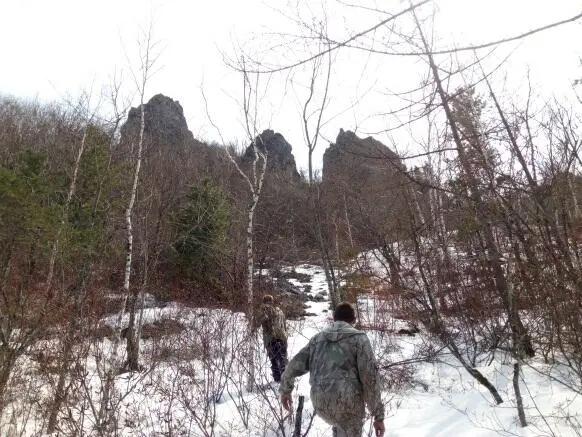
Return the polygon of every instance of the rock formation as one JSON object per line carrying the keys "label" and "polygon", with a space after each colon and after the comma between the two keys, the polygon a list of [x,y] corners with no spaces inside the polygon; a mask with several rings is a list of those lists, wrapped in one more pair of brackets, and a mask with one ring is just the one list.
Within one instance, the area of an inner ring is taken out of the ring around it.
{"label": "rock formation", "polygon": [[[192,132],[189,131],[182,107],[179,102],[161,94],[157,94],[150,99],[144,106],[145,120],[144,139],[144,143],[146,150],[153,148],[157,149],[162,148],[176,150],[183,150],[189,147],[196,147],[202,144],[194,138]],[[122,143],[132,142],[136,144],[139,136],[141,117],[141,107],[130,109],[127,120],[121,128],[121,137]]]}
{"label": "rock formation", "polygon": [[331,144],[323,155],[322,186],[327,207],[335,226],[334,232],[347,237],[349,245],[358,244],[365,246],[373,246],[378,236],[393,234],[402,228],[403,221],[407,220],[404,197],[408,181],[403,172],[407,170],[398,155],[380,142],[371,137],[359,138],[353,132],[341,129],[335,143]]}
{"label": "rock formation", "polygon": [[352,132],[341,129],[335,143],[330,144],[323,156],[323,168],[322,175],[324,183],[339,179],[350,179],[350,185],[355,184],[365,186],[384,181],[392,175],[397,174],[405,169],[399,156],[383,144],[371,137],[361,139]]}
{"label": "rock formation", "polygon": [[[276,133],[268,128],[255,138],[255,143],[260,150],[268,153],[268,174],[275,174],[289,181],[298,182],[300,178],[292,151],[292,147],[280,133]],[[251,162],[254,156],[253,147],[248,146],[242,159],[246,163]]]}

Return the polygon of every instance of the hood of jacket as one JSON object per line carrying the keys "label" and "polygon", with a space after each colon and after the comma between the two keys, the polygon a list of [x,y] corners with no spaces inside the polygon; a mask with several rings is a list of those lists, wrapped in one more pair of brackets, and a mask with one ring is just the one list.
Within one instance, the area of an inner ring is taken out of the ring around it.
{"label": "hood of jacket", "polygon": [[346,322],[340,321],[334,321],[333,323],[322,331],[321,332],[322,337],[327,341],[331,342],[335,342],[340,341],[347,338],[360,335],[365,335],[365,333],[361,331],[356,329],[350,324]]}

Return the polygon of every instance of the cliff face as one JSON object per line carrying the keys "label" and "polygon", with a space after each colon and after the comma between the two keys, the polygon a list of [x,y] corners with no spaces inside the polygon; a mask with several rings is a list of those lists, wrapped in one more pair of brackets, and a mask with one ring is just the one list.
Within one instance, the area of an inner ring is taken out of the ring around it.
{"label": "cliff face", "polygon": [[[281,134],[269,129],[264,131],[255,139],[255,143],[260,150],[267,153],[267,174],[278,175],[283,178],[290,181],[297,182],[301,179],[297,170],[296,163],[292,151],[292,147]],[[249,163],[253,161],[254,154],[252,145],[249,145],[245,151],[243,158],[244,163]]]}
{"label": "cliff face", "polygon": [[379,236],[389,236],[406,226],[407,220],[405,210],[404,196],[407,184],[407,180],[403,174],[406,169],[399,156],[379,141],[371,137],[360,138],[352,132],[341,129],[335,143],[330,144],[323,157],[322,186],[327,206],[334,220],[337,232],[352,237],[363,244],[373,246]]}
{"label": "cliff face", "polygon": [[[152,172],[171,174],[170,167],[180,167],[187,168],[188,175],[181,174],[179,178],[184,181],[194,181],[206,177],[216,180],[224,179],[229,171],[230,163],[223,147],[216,145],[209,145],[195,139],[187,124],[182,107],[179,102],[161,94],[157,94],[144,104],[145,125],[144,130],[144,166],[150,167]],[[120,135],[120,142],[121,152],[127,156],[133,156],[138,143],[141,123],[141,106],[130,110],[126,121],[121,128]],[[179,161],[180,165],[175,164]]]}
{"label": "cliff face", "polygon": [[[179,102],[161,94],[157,94],[144,104],[145,123],[144,136],[144,143],[146,150],[150,148],[158,149],[163,148],[170,150],[182,150],[187,147],[200,146],[200,142],[194,139],[193,135],[188,128],[186,120],[184,116],[183,109]],[[135,145],[138,141],[141,121],[141,107],[130,109],[127,119],[121,129],[121,142],[125,144],[133,142]]]}
{"label": "cliff face", "polygon": [[335,143],[330,144],[323,156],[323,170],[322,175],[324,183],[330,183],[349,182],[349,185],[360,185],[364,186],[384,182],[392,176],[396,175],[405,168],[397,154],[380,142],[371,137],[361,139],[352,132],[341,129]]}

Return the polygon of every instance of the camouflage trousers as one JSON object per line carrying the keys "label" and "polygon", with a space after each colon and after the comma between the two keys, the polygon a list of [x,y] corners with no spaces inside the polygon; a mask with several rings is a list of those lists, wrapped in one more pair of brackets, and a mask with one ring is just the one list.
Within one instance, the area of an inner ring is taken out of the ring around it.
{"label": "camouflage trousers", "polygon": [[311,398],[314,409],[317,415],[333,427],[333,433],[334,437],[361,437],[365,417],[364,402],[361,394],[350,384],[345,381],[330,381],[311,387]]}
{"label": "camouflage trousers", "polygon": [[271,368],[274,381],[280,382],[282,373],[283,373],[288,362],[287,353],[287,342],[283,340],[276,339],[269,342],[266,346],[268,356],[271,362]]}
{"label": "camouflage trousers", "polygon": [[333,427],[333,437],[361,437],[363,425],[363,420],[362,422],[336,426]]}

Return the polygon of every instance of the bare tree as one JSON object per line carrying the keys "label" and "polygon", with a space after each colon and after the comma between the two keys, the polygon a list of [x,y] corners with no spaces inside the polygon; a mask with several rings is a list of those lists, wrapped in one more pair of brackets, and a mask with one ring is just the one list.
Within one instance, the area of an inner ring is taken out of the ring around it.
{"label": "bare tree", "polygon": [[[339,282],[331,253],[330,245],[324,234],[324,213],[321,199],[320,184],[314,180],[313,154],[321,136],[321,130],[324,111],[328,103],[328,95],[330,84],[332,65],[331,53],[326,56],[316,58],[312,64],[311,74],[309,78],[308,93],[303,105],[302,112],[303,133],[308,152],[308,168],[309,202],[314,221],[316,237],[318,243],[322,264],[326,277],[331,304],[334,309],[340,302]],[[321,100],[312,110],[312,104],[316,96],[316,87],[322,68],[325,68]],[[325,63],[325,67],[321,64]],[[315,118],[315,122],[311,121]]]}
{"label": "bare tree", "polygon": [[[132,260],[134,253],[133,214],[135,202],[137,197],[144,150],[145,112],[145,104],[144,100],[148,81],[153,73],[153,69],[159,57],[156,51],[156,44],[153,40],[153,35],[151,25],[147,33],[139,44],[139,54],[140,66],[137,72],[131,71],[135,82],[140,100],[140,125],[132,186],[129,201],[125,213],[127,240],[127,248],[123,287],[123,302],[120,317],[124,314],[129,298],[129,322],[126,337],[126,350],[127,354],[125,366],[129,371],[136,371],[140,369],[139,362],[139,323],[136,319],[140,296],[143,287],[134,286],[131,293],[130,285],[132,266]],[[119,334],[121,331],[121,322],[118,326]],[[143,278],[148,278],[146,273]]]}
{"label": "bare tree", "polygon": [[119,346],[121,342],[122,322],[130,302],[129,325],[126,332],[126,360],[124,367],[129,370],[134,371],[139,370],[139,347],[138,328],[136,318],[141,287],[130,288],[134,250],[133,217],[134,208],[139,188],[139,182],[144,150],[145,113],[144,100],[148,81],[153,73],[153,68],[158,58],[155,52],[156,48],[151,27],[139,43],[139,70],[132,73],[140,100],[140,128],[137,143],[133,175],[129,200],[125,212],[126,236],[126,259],[124,273],[122,301],[120,310],[115,325],[115,333],[111,348],[111,356],[106,357],[107,365],[101,369],[101,378],[103,385],[99,402],[95,409],[99,428],[103,432],[107,432],[116,426],[115,415],[119,401],[115,385],[115,378],[122,366],[119,360]]}
{"label": "bare tree", "polygon": [[[248,389],[252,390],[255,383],[255,358],[256,336],[254,332],[254,293],[253,288],[255,263],[253,246],[255,235],[255,212],[261,196],[267,167],[268,152],[258,131],[260,95],[258,74],[249,74],[247,66],[247,62],[244,56],[240,58],[238,69],[241,73],[243,82],[243,95],[242,106],[245,131],[249,140],[252,153],[250,167],[246,172],[242,165],[235,159],[227,148],[226,152],[230,161],[243,179],[249,191],[250,199],[246,211],[247,218],[246,225],[246,307],[248,338],[248,360],[249,364],[248,383]],[[206,98],[203,93],[207,115],[212,125],[220,132],[210,115]]]}
{"label": "bare tree", "polygon": [[[81,322],[84,317],[82,309],[87,300],[87,289],[90,285],[94,269],[97,263],[94,256],[78,258],[77,261],[80,265],[76,281],[67,291],[72,302],[71,309],[68,313],[68,319],[62,341],[62,350],[59,358],[60,362],[54,396],[49,411],[47,430],[50,434],[56,430],[58,416],[62,405],[66,400],[69,390],[67,383],[74,362],[79,361],[80,357],[73,359],[75,343],[79,341],[79,333],[83,331]],[[99,231],[106,224],[102,222],[109,217],[100,217],[98,210],[103,208],[102,202],[107,199],[102,198],[110,195],[108,188],[112,164],[113,150],[121,121],[125,114],[125,110],[118,107],[120,84],[114,80],[111,89],[111,101],[113,109],[113,116],[112,120],[100,121],[107,130],[107,137],[100,138],[99,128],[95,126],[92,119],[96,117],[96,109],[91,111],[89,98],[87,98],[85,113],[92,115],[83,122],[86,124],[81,142],[87,147],[95,148],[94,142],[107,141],[107,147],[109,152],[106,166],[98,177],[98,183],[92,204],[90,231]],[[99,247],[104,247],[101,242],[96,242]],[[96,148],[105,146],[103,144],[98,144]],[[75,179],[78,172],[78,168],[74,173]],[[99,249],[94,251],[99,254]],[[91,148],[88,152],[94,152]]]}

